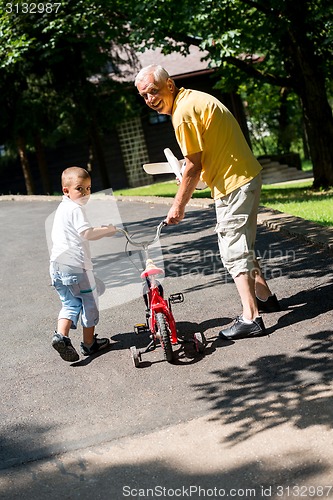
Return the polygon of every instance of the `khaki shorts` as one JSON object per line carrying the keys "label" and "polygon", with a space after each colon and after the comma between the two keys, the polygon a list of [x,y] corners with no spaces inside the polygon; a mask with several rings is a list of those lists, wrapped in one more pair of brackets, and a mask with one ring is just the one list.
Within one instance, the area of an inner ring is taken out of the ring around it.
{"label": "khaki shorts", "polygon": [[260,174],[248,183],[240,187],[230,194],[215,201],[217,222],[215,230],[218,235],[219,248],[222,262],[233,278],[244,272],[250,272],[257,267],[254,249],[257,226],[257,216],[262,183]]}

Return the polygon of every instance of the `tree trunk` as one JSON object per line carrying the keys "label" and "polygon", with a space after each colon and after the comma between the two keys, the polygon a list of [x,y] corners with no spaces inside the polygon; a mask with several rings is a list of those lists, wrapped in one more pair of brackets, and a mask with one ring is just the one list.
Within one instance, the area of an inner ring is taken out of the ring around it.
{"label": "tree trunk", "polygon": [[333,186],[333,119],[332,110],[328,101],[325,83],[325,76],[322,69],[323,65],[310,39],[306,37],[305,11],[298,2],[291,2],[291,10],[291,26],[287,34],[285,49],[289,55],[289,70],[294,82],[294,88],[300,97],[303,110],[304,121],[314,173],[314,188],[325,187]]}
{"label": "tree trunk", "polygon": [[321,187],[326,188],[333,185],[333,122],[331,109],[325,95],[325,99],[321,99],[315,100],[315,96],[318,90],[317,82],[311,87],[311,83],[309,82],[307,91],[302,99],[304,116],[304,121],[308,139],[310,153],[313,165],[314,181],[314,187],[318,188]]}
{"label": "tree trunk", "polygon": [[94,153],[94,157],[96,158],[98,164],[100,177],[101,179],[103,189],[107,189],[110,188],[110,183],[103,149],[99,132],[94,124],[92,124],[90,130],[90,136]]}
{"label": "tree trunk", "polygon": [[26,188],[27,194],[30,195],[35,194],[34,185],[31,173],[30,165],[27,157],[25,140],[20,134],[17,138],[17,145],[19,156],[24,177]]}
{"label": "tree trunk", "polygon": [[93,156],[97,161],[99,169],[100,176],[103,189],[107,189],[111,187],[103,148],[97,120],[95,114],[93,107],[89,100],[87,107],[89,114],[90,122],[89,133],[92,145],[93,152]]}
{"label": "tree trunk", "polygon": [[279,154],[284,153],[289,153],[291,148],[291,140],[289,130],[290,121],[289,120],[288,104],[287,100],[290,89],[283,87],[280,91],[280,102],[278,122],[279,128],[278,127],[277,148]]}
{"label": "tree trunk", "polygon": [[245,111],[243,102],[239,94],[236,91],[231,93],[228,97],[230,98],[231,106],[231,110],[233,114],[237,120],[240,126],[244,136],[250,148],[252,148],[251,140],[247,123]]}
{"label": "tree trunk", "polygon": [[42,182],[43,192],[45,194],[53,194],[53,190],[49,171],[47,165],[44,148],[39,134],[34,135],[34,142],[37,160],[39,170]]}

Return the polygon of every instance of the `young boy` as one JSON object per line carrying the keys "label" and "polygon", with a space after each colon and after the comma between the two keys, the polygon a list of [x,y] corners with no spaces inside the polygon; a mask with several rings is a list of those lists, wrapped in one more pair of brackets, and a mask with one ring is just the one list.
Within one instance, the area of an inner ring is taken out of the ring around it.
{"label": "young boy", "polygon": [[70,167],[63,171],[61,179],[62,183],[63,199],[56,211],[51,235],[52,241],[52,248],[50,260],[50,273],[53,285],[58,293],[62,303],[62,307],[58,317],[57,329],[53,335],[52,344],[53,348],[58,351],[63,360],[73,362],[78,360],[79,356],[69,337],[69,329],[76,329],[80,314],[83,328],[83,341],[80,345],[81,353],[86,356],[90,355],[109,345],[109,339],[105,338],[98,339],[94,332],[99,319],[98,298],[89,245],[89,240],[95,240],[114,235],[117,229],[112,225],[92,228],[87,218],[84,206],[89,199],[91,191],[91,179],[89,174],[85,169],[78,167]]}

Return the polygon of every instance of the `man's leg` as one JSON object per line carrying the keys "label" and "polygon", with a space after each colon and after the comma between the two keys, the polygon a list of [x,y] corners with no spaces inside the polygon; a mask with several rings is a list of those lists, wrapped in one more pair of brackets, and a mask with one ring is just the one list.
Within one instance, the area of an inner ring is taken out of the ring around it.
{"label": "man's leg", "polygon": [[259,264],[257,260],[255,258],[255,266],[256,264],[255,273],[255,293],[256,297],[264,301],[268,299],[268,297],[272,296],[272,293],[263,275]]}
{"label": "man's leg", "polygon": [[235,339],[260,336],[265,334],[265,327],[259,314],[255,289],[257,273],[259,286],[264,286],[264,280],[254,254],[254,248],[257,220],[257,212],[260,194],[261,183],[260,176],[233,192],[228,196],[216,202],[217,222],[216,230],[219,238],[219,245],[222,261],[233,278],[237,288],[243,308],[242,315],[236,318],[235,322],[232,326],[221,331],[220,337],[230,339]]}
{"label": "man's leg", "polygon": [[259,314],[255,292],[255,279],[252,272],[248,272],[246,273],[241,273],[236,277],[234,279],[241,301],[243,307],[243,311],[242,315],[244,319],[253,320],[258,317]]}

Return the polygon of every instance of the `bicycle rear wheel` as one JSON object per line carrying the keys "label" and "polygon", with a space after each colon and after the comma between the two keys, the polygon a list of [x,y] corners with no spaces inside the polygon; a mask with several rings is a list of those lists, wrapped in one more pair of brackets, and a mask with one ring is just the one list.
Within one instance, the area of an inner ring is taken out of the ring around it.
{"label": "bicycle rear wheel", "polygon": [[170,329],[166,318],[164,313],[156,313],[156,322],[158,327],[158,331],[160,335],[160,340],[164,355],[164,359],[169,362],[172,362],[174,358],[173,353],[172,346],[170,338]]}

